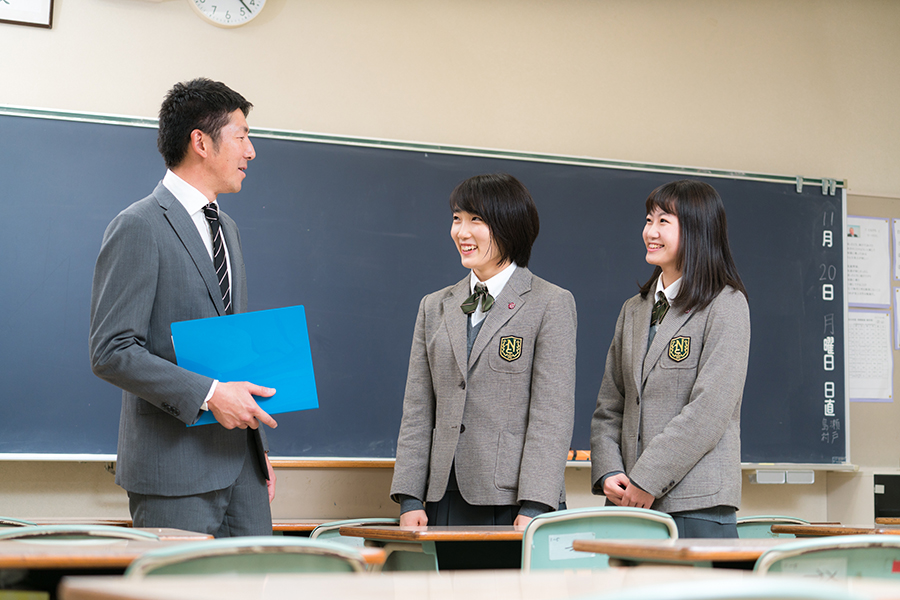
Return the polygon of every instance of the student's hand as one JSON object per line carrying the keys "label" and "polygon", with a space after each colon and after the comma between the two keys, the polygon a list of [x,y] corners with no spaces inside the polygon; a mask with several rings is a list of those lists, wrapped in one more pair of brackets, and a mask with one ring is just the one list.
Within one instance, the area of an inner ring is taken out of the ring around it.
{"label": "student's hand", "polygon": [[244,428],[258,429],[259,421],[274,428],[278,425],[273,418],[260,408],[252,395],[269,397],[275,394],[276,390],[271,388],[263,387],[247,382],[219,382],[213,395],[208,402],[208,407],[218,422],[227,429]]}
{"label": "student's hand", "polygon": [[533,518],[524,515],[518,514],[514,522],[514,526],[517,527],[524,528]]}
{"label": "student's hand", "polygon": [[266,462],[268,474],[267,485],[268,495],[270,504],[274,499],[275,495],[276,481],[276,476],[272,465],[269,459],[268,454],[266,454]]}
{"label": "student's hand", "polygon": [[424,510],[412,510],[400,515],[400,521],[399,523],[401,527],[410,526],[427,526],[428,519]]}
{"label": "student's hand", "polygon": [[654,496],[631,483],[629,483],[625,490],[621,500],[621,506],[644,508],[650,509],[655,499]]}
{"label": "student's hand", "polygon": [[609,477],[604,481],[603,490],[605,496],[615,505],[622,506],[622,498],[625,491],[630,482],[629,478],[623,473],[619,473]]}

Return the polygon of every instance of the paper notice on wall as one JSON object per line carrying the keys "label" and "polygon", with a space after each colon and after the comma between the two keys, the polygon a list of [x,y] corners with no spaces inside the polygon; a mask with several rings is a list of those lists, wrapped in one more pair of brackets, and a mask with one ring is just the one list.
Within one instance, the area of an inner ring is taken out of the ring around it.
{"label": "paper notice on wall", "polygon": [[848,327],[848,344],[847,361],[848,389],[850,401],[887,402],[892,401],[893,375],[893,359],[891,323],[890,313],[885,311],[857,311],[849,311]]}
{"label": "paper notice on wall", "polygon": [[891,303],[891,265],[890,226],[889,219],[853,216],[848,216],[846,228],[846,280],[848,305],[853,306],[878,307],[889,307]]}

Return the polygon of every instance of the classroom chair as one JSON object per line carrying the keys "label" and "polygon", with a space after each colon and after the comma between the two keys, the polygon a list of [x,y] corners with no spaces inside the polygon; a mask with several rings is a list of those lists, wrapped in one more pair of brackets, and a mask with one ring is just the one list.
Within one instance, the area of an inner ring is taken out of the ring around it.
{"label": "classroom chair", "polygon": [[27,539],[45,539],[66,540],[99,538],[147,541],[158,541],[159,537],[152,533],[125,527],[102,525],[71,524],[73,525],[39,525],[5,528],[0,531],[0,540]]}
{"label": "classroom chair", "polygon": [[[395,543],[388,543],[383,546],[387,556],[384,564],[373,567],[374,571],[436,571],[436,559],[434,555],[422,551],[421,547],[413,544]],[[365,538],[350,536],[342,536],[339,531],[340,527],[345,526],[385,525],[399,524],[399,518],[361,518],[340,520],[324,523],[316,527],[310,534],[308,539],[340,543],[355,547],[361,547],[365,545]]]}
{"label": "classroom chair", "polygon": [[28,521],[6,517],[0,517],[0,528],[11,527],[19,527],[32,526],[36,525],[35,523]]}
{"label": "classroom chair", "polygon": [[578,600],[861,600],[866,597],[852,593],[837,583],[830,584],[816,581],[746,577],[737,582],[732,579],[711,579],[673,582],[662,584],[628,587],[608,593],[583,597]]}
{"label": "classroom chair", "polygon": [[142,555],[130,564],[125,573],[125,577],[140,578],[151,575],[250,574],[360,572],[367,571],[367,563],[358,549],[337,543],[325,542],[296,537],[260,536],[225,538],[185,544],[153,550]]}
{"label": "classroom chair", "polygon": [[771,526],[775,524],[787,524],[808,525],[809,521],[799,518],[787,516],[773,515],[756,515],[737,519],[738,538],[795,538],[795,534],[776,534],[771,531]]}
{"label": "classroom chair", "polygon": [[339,531],[340,527],[345,526],[358,526],[388,524],[399,524],[399,518],[360,518],[331,521],[320,525],[313,529],[308,539],[341,543],[352,546],[364,546],[365,538],[348,536],[342,536]]}
{"label": "classroom chair", "polygon": [[900,536],[890,535],[868,534],[812,538],[788,542],[768,550],[761,555],[754,566],[754,571],[760,574],[781,573],[826,578],[866,577],[900,579]]}
{"label": "classroom chair", "polygon": [[608,567],[608,556],[572,550],[572,541],[578,539],[676,539],[678,535],[674,518],[664,513],[649,509],[612,506],[606,507],[571,509],[545,513],[532,519],[525,528],[522,545],[522,572],[540,569],[604,569]]}

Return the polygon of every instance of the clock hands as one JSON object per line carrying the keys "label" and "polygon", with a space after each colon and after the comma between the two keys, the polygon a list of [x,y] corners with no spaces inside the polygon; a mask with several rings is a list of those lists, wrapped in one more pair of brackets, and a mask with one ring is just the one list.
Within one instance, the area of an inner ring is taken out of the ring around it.
{"label": "clock hands", "polygon": [[252,13],[252,11],[243,0],[239,0],[242,5],[250,12]]}

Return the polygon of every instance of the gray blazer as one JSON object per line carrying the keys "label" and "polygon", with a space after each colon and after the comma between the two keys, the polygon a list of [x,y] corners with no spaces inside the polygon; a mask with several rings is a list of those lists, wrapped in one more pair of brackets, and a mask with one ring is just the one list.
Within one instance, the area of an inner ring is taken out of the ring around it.
{"label": "gray blazer", "polygon": [[[193,222],[181,203],[160,182],[152,194],[121,212],[107,227],[95,268],[91,304],[90,351],[93,373],[123,390],[118,442],[116,482],[126,490],[143,494],[171,496],[192,495],[228,487],[237,479],[248,451],[247,432],[239,429],[227,430],[217,424],[186,428],[199,417],[201,405],[213,380],[177,366],[170,330],[171,322],[225,315],[213,263]],[[220,220],[230,257],[234,312],[247,311],[246,278],[238,230],[233,220],[220,211]],[[260,426],[260,444],[265,447],[265,435]]]}
{"label": "gray blazer", "polygon": [[705,309],[686,313],[672,309],[664,319],[646,355],[653,293],[643,299],[638,295],[626,301],[618,318],[592,422],[591,452],[593,492],[600,494],[599,480],[609,472],[620,471],[656,498],[652,508],[666,512],[696,510],[722,505],[739,508],[741,499],[740,410],[748,360],[750,337],[749,309],[744,295],[727,286]]}
{"label": "gray blazer", "polygon": [[430,503],[443,498],[454,458],[460,493],[472,505],[513,505],[528,500],[555,507],[565,498],[564,469],[573,431],[576,339],[576,311],[574,299],[569,292],[535,276],[526,268],[517,268],[486,316],[467,362],[467,317],[459,307],[470,293],[468,276],[457,284],[429,295],[421,301],[413,340],[391,494],[396,502],[401,493]]}

